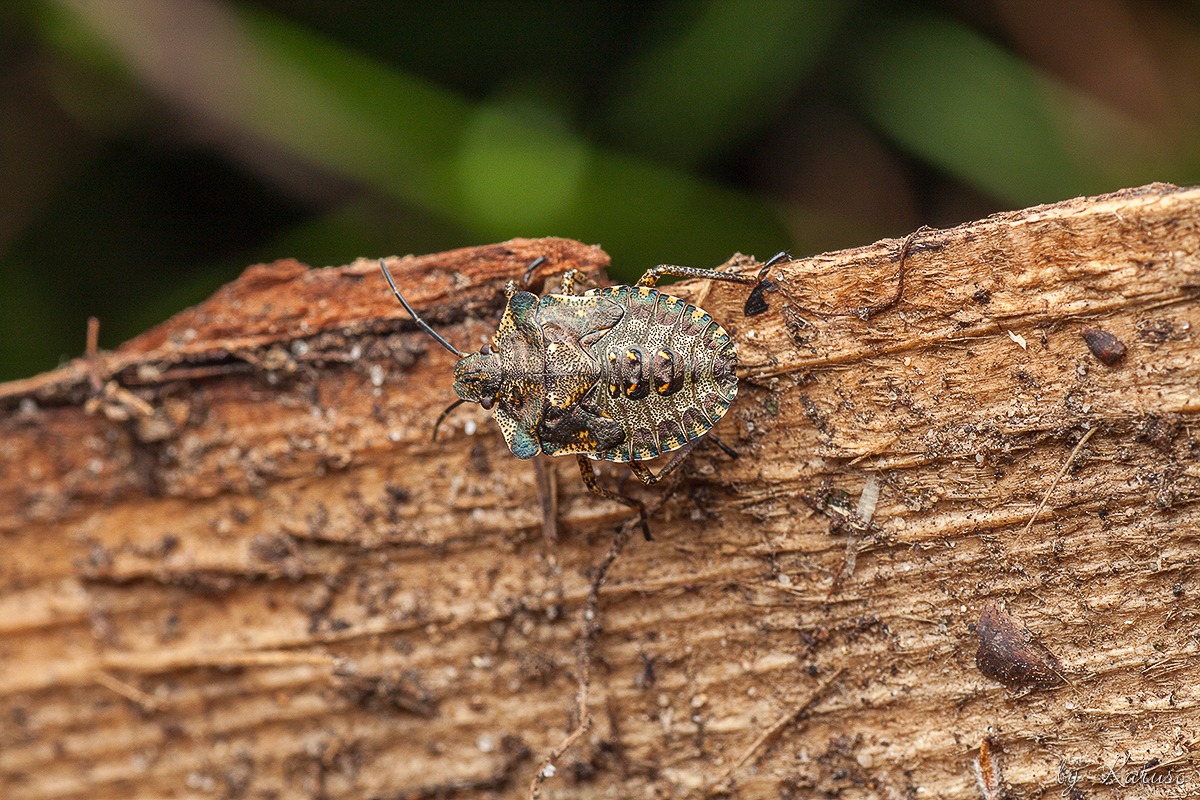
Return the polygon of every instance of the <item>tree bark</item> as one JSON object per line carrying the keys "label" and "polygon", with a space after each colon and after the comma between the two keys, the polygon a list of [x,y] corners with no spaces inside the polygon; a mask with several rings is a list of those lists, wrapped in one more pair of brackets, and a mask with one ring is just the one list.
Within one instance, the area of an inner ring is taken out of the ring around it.
{"label": "tree bark", "polygon": [[[677,489],[649,521],[655,541],[630,540],[601,587],[587,692],[593,724],[540,787],[545,797],[898,797],[1055,796],[1124,779],[1126,796],[1163,796],[1151,779],[1200,792],[1194,752],[1200,739],[1200,548],[1200,190],[1155,185],[992,217],[956,228],[893,241],[776,266],[768,313],[744,319],[745,287],[694,280],[668,289],[721,320],[740,348],[740,396],[715,432],[741,455],[735,460],[707,443],[693,451]],[[572,458],[547,461],[558,488],[557,542],[547,541],[532,465],[512,458],[488,412],[471,404],[452,413],[431,442],[432,423],[450,400],[454,357],[420,332],[392,297],[374,260],[312,271],[291,260],[253,267],[209,300],[109,353],[93,353],[46,374],[0,386],[0,793],[7,798],[276,797],[391,798],[524,796],[542,758],[574,729],[581,619],[593,573],[630,510],[586,492]],[[471,352],[497,327],[505,282],[545,255],[534,281],[575,267],[598,279],[609,258],[596,247],[544,238],[388,261],[409,302],[454,345]],[[627,471],[601,463],[599,481],[616,488]],[[665,491],[623,484],[648,503]],[[736,256],[728,268],[751,273],[754,261]]]}

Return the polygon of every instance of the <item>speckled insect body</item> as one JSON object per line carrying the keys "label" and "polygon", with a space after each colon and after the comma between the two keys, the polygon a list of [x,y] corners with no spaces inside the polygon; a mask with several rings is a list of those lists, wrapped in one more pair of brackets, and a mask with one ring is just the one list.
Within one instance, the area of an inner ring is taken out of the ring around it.
{"label": "speckled insect body", "polygon": [[[670,295],[646,286],[621,286],[588,291],[582,298],[591,301],[593,318],[603,319],[603,326],[581,339],[583,358],[571,351],[560,361],[563,346],[547,342],[547,384],[551,389],[538,431],[542,451],[550,455],[578,453],[594,459],[618,462],[637,462],[675,451],[707,433],[728,410],[737,392],[736,353],[730,336],[704,311]],[[556,386],[555,362],[583,367],[583,379]],[[538,306],[552,308],[563,297],[547,296]]]}
{"label": "speckled insect body", "polygon": [[[765,264],[757,277],[665,265],[650,270],[635,284],[592,289],[580,295],[574,294],[575,271],[564,273],[562,293],[538,297],[509,283],[505,311],[490,343],[471,355],[456,350],[420,320],[397,290],[395,294],[422,327],[459,356],[453,389],[462,402],[475,402],[492,411],[511,453],[524,460],[540,454],[578,456],[583,480],[592,492],[637,508],[648,536],[641,502],[599,487],[587,459],[627,463],[643,483],[655,483],[669,473],[726,412],[737,394],[736,352],[729,334],[702,309],[652,287],[662,274],[703,278],[755,286],[746,303],[747,315],[767,310],[762,292],[771,285],[765,276],[770,267],[785,256],[781,253]],[[639,462],[673,451],[682,451],[656,475]]]}

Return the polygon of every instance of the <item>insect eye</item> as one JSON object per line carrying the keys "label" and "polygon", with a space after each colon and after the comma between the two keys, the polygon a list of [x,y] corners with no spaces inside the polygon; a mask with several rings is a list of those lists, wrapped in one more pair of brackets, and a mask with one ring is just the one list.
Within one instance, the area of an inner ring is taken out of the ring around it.
{"label": "insect eye", "polygon": [[492,349],[490,344],[484,343],[480,350],[480,354],[486,356],[491,355]]}
{"label": "insect eye", "polygon": [[480,398],[480,405],[484,410],[489,410],[493,407],[494,401],[494,397],[490,396],[485,396]]}

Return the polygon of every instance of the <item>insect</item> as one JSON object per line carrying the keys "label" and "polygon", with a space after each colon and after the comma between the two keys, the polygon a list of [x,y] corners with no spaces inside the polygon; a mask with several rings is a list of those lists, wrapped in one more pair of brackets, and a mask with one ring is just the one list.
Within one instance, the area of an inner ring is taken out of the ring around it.
{"label": "insect", "polygon": [[[654,288],[661,276],[699,278],[753,286],[743,309],[747,317],[768,310],[764,292],[775,285],[765,277],[772,266],[788,257],[781,252],[764,264],[756,277],[665,264],[648,270],[635,284],[596,288],[575,294],[576,270],[563,273],[561,293],[539,297],[508,282],[506,307],[492,340],[470,355],[454,347],[417,315],[401,294],[382,260],[379,265],[398,300],[423,330],[458,357],[452,386],[458,398],[438,417],[433,433],[451,410],[468,401],[491,411],[512,454],[523,460],[539,455],[576,455],[583,481],[591,492],[636,509],[644,535],[650,537],[643,503],[600,486],[588,459],[625,463],[644,484],[653,485],[671,473],[728,410],[737,392],[736,351],[729,334],[702,309]],[[640,462],[671,452],[676,454],[657,474]],[[545,259],[538,258],[526,268],[525,281]]]}

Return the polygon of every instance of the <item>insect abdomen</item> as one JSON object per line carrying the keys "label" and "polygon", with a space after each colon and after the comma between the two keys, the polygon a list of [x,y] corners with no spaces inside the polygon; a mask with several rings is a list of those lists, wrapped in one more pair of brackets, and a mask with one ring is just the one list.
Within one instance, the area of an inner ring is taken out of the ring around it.
{"label": "insect abdomen", "polygon": [[731,338],[706,312],[679,299],[651,288],[620,286],[594,291],[620,304],[626,310],[620,322],[593,346],[603,373],[596,392],[596,403],[608,417],[620,423],[627,434],[624,443],[610,450],[590,455],[594,458],[618,462],[649,459],[681,447],[708,432],[725,413],[736,394],[736,355]]}

